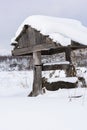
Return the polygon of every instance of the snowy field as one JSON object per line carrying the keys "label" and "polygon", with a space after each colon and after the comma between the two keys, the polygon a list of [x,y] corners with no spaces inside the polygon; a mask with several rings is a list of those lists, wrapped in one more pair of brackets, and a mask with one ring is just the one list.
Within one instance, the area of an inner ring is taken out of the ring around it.
{"label": "snowy field", "polygon": [[[32,89],[33,75],[32,71],[14,71],[10,72],[0,72],[0,130],[87,130],[87,89],[85,88],[68,89],[60,89],[56,91],[52,92],[53,91],[48,91],[44,94],[34,98],[28,97],[27,96],[31,90]],[[82,75],[87,81],[87,69],[85,68],[80,68],[80,70],[78,70],[78,75]],[[74,98],[74,96],[79,96],[79,98]]]}

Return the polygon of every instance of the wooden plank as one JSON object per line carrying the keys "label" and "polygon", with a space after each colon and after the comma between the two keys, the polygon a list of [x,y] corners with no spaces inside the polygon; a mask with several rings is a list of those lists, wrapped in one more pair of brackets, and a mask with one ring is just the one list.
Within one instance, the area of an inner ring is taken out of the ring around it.
{"label": "wooden plank", "polygon": [[55,48],[56,47],[55,44],[49,44],[43,43],[45,44],[40,44],[31,46],[27,48],[18,48],[12,51],[12,54],[15,55],[22,55],[31,53],[43,50],[48,50],[52,48]]}
{"label": "wooden plank", "polygon": [[42,69],[43,71],[56,70],[64,70],[68,69],[69,65],[70,64],[57,64],[55,65],[44,65],[46,66],[43,65]]}
{"label": "wooden plank", "polygon": [[15,41],[17,41],[18,43],[18,41],[21,37],[26,31],[28,29],[29,25],[24,25],[23,29],[22,30],[18,36],[16,37]]}
{"label": "wooden plank", "polygon": [[[51,43],[53,42],[49,43],[51,42],[47,43],[44,43],[36,45],[32,45],[32,42],[31,45],[29,40],[29,43],[27,43],[29,47],[21,48],[17,48],[12,51],[12,54],[15,55],[27,55],[36,51],[43,51],[42,55],[43,54],[45,53],[43,52],[47,52],[45,54],[51,55],[54,54],[64,52],[66,52],[66,59],[70,61],[71,61],[70,55],[68,54],[70,54],[69,49],[66,49],[69,47],[65,46],[60,46],[59,44]],[[73,45],[75,46],[70,46],[70,47],[72,50],[84,48],[87,48],[87,46],[81,45],[82,46],[77,46]]]}
{"label": "wooden plank", "polygon": [[43,43],[42,37],[42,33],[41,35],[40,31],[35,30],[35,40],[36,44],[40,44]]}
{"label": "wooden plank", "polygon": [[33,28],[29,27],[27,32],[28,34],[29,40],[28,38],[29,41],[28,46],[32,45],[32,46],[36,44],[35,37],[35,30]]}
{"label": "wooden plank", "polygon": [[33,52],[33,61],[34,67],[36,65],[37,66],[41,65],[41,52]]}

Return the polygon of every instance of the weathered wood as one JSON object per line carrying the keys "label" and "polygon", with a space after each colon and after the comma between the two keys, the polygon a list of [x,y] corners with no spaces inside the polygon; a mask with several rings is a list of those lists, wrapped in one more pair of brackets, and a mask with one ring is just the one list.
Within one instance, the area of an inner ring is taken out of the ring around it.
{"label": "weathered wood", "polygon": [[24,41],[24,35],[22,35],[18,42],[18,43],[22,49],[24,47],[24,43],[23,45]]}
{"label": "weathered wood", "polygon": [[[29,47],[19,48],[17,44],[16,49],[14,48],[13,52],[12,50],[12,55],[20,55],[18,56],[23,55],[28,55],[36,51],[41,51],[42,55],[50,55],[60,53],[65,52],[65,51],[67,47],[63,47],[53,44],[55,43],[50,44],[46,44],[46,43],[35,45],[29,46],[29,45],[27,42],[28,46]],[[72,50],[84,48],[86,47],[82,46],[80,47],[76,48],[78,47],[71,47]],[[67,61],[70,60],[71,62],[71,58],[68,58],[68,52],[66,57]]]}
{"label": "weathered wood", "polygon": [[[42,84],[42,71],[55,70],[61,69],[66,70],[66,73],[67,77],[71,77],[76,76],[76,72],[74,67],[71,63],[71,50],[79,49],[83,48],[87,48],[87,46],[81,44],[74,41],[71,41],[71,45],[69,46],[63,46],[59,43],[53,41],[49,36],[45,36],[35,29],[28,25],[25,25],[23,29],[19,35],[15,40],[16,42],[17,40],[17,44],[12,44],[15,46],[13,52],[12,50],[12,55],[20,56],[25,55],[33,54],[33,65],[34,63],[33,69],[34,79],[33,83],[33,87],[32,92],[28,95],[31,96],[36,96],[41,93],[42,93],[42,86],[47,88],[49,90],[57,90],[59,88],[65,88],[76,87],[77,85],[77,83],[71,83],[62,81],[54,82],[51,83],[45,82]],[[52,65],[44,65],[42,70],[42,68],[41,61],[41,53],[42,55],[44,54],[53,55],[51,54],[62,53],[60,52],[65,52],[65,57],[67,62],[68,60],[70,63],[70,64]],[[85,80],[81,78],[78,80],[82,81],[84,87],[85,85],[86,87]]]}
{"label": "weathered wood", "polygon": [[68,69],[70,65],[68,64],[56,64],[54,65],[43,65],[42,70],[43,71],[56,70],[64,70]]}
{"label": "weathered wood", "polygon": [[48,50],[52,48],[55,48],[55,44],[48,44],[44,43],[44,44],[33,45],[28,48],[29,47],[25,48],[18,48],[12,51],[12,54],[15,55],[24,55],[35,52],[43,50]]}
{"label": "weathered wood", "polygon": [[[35,41],[37,45],[39,44],[43,44],[42,33],[41,35],[40,31],[35,30]],[[45,43],[46,43],[46,42],[45,41]]]}
{"label": "weathered wood", "polygon": [[[24,35],[24,38],[23,39],[25,44],[23,44],[23,47],[28,47],[29,38],[28,37],[28,33],[24,33],[23,37]],[[26,31],[27,31],[27,30],[26,29]]]}
{"label": "weathered wood", "polygon": [[68,77],[72,77],[76,76],[76,70],[74,65],[72,64],[71,64],[67,67],[66,72],[66,76]]}
{"label": "weathered wood", "polygon": [[65,48],[65,56],[67,62],[68,60],[71,64],[71,48],[68,46],[69,47]]}
{"label": "weathered wood", "polygon": [[42,72],[41,59],[41,52],[35,52],[33,53],[33,57],[34,63],[33,61],[34,65],[34,70],[33,68],[34,75],[33,88],[32,92],[28,95],[31,96],[36,96],[42,93]]}
{"label": "weathered wood", "polygon": [[41,52],[33,52],[33,62],[34,66],[37,65],[37,66],[41,65]]}
{"label": "weathered wood", "polygon": [[30,26],[28,29],[28,33],[27,31],[28,35],[28,46],[32,45],[32,46],[36,44],[35,37],[35,29],[32,29]]}
{"label": "weathered wood", "polygon": [[23,29],[17,37],[16,37],[15,41],[18,41],[24,33],[26,33],[27,28],[28,30],[29,25],[24,25]]}
{"label": "weathered wood", "polygon": [[[51,55],[65,52],[65,49],[68,47],[66,46],[57,46],[49,50],[44,51],[44,50],[41,51],[42,55]],[[82,49],[87,48],[87,46],[72,46],[70,47],[72,51],[78,49]]]}

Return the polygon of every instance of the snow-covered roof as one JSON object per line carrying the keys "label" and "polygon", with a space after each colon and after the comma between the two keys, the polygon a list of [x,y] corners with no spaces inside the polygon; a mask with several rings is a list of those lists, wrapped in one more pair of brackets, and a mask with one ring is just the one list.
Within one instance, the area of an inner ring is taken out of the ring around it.
{"label": "snow-covered roof", "polygon": [[49,36],[54,42],[59,43],[63,46],[66,46],[71,44],[71,40],[79,43],[85,45],[87,45],[87,28],[84,26],[83,26],[81,22],[76,20],[63,18],[53,17],[38,15],[32,15],[34,16],[29,16],[21,25],[18,29],[15,36],[12,40],[12,42],[15,41],[15,40],[23,29],[24,25],[29,25],[33,28],[34,28],[44,35],[49,35]]}

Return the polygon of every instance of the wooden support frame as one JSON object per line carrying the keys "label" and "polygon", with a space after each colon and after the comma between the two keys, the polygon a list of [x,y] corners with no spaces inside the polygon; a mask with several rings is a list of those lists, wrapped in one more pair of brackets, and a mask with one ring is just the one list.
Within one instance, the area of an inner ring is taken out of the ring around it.
{"label": "wooden support frame", "polygon": [[70,65],[67,67],[66,72],[67,77],[71,77],[76,76],[76,71],[74,65],[72,63],[71,56],[71,52],[72,50],[70,46],[69,45],[66,49],[65,47],[65,55],[66,61],[69,61]]}
{"label": "wooden support frame", "polygon": [[[61,46],[61,44],[53,41],[49,36],[45,36],[39,31],[38,31],[30,26],[29,25],[25,25],[23,29],[19,35],[15,40],[16,42],[11,44],[14,46],[13,52],[12,50],[12,55],[15,56],[29,55],[33,54],[33,73],[34,77],[33,84],[33,89],[29,96],[36,96],[42,93],[42,69],[43,71],[56,70],[61,69],[66,70],[67,77],[71,77],[76,76],[76,72],[74,66],[72,65],[71,54],[71,50],[79,49],[83,48],[87,48],[87,46],[81,44],[74,41],[71,41],[71,45],[67,46]],[[68,60],[70,64],[54,65],[46,65],[42,67],[41,60],[41,54],[44,55],[51,55],[59,53],[62,53],[60,52],[65,52],[65,58],[67,62]],[[60,85],[59,83],[53,83],[49,85],[51,86],[55,85],[54,86]],[[64,82],[60,83],[63,84],[63,83]]]}

